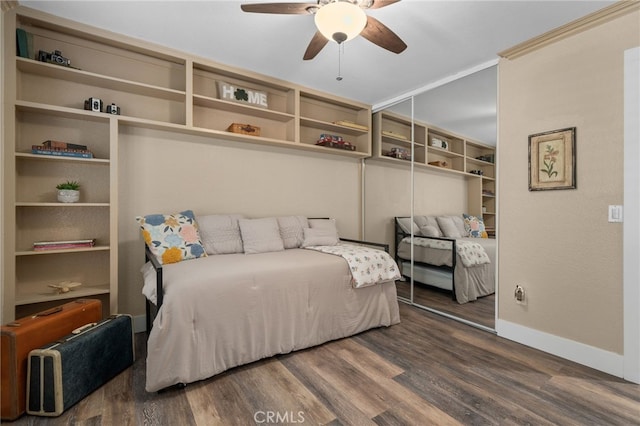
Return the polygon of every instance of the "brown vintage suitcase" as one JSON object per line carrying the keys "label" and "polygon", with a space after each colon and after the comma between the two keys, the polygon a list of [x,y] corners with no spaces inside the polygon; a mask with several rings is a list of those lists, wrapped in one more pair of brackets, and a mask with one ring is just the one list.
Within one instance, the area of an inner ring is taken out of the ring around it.
{"label": "brown vintage suitcase", "polygon": [[30,351],[45,345],[71,333],[75,329],[89,323],[97,322],[102,319],[102,305],[100,300],[94,299],[79,299],[54,308],[12,322],[2,326],[0,335],[1,387],[0,391],[1,407],[0,416],[2,420],[14,420],[25,412],[26,404],[27,359]]}

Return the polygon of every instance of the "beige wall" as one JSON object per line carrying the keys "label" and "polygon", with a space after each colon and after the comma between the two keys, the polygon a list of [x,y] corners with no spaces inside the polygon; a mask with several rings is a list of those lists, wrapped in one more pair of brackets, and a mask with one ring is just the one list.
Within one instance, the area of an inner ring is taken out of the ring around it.
{"label": "beige wall", "polygon": [[139,315],[144,314],[144,301],[141,291],[142,282],[139,270],[144,261],[143,252],[144,244],[134,217],[154,213],[168,213],[191,209],[198,215],[240,213],[250,217],[259,217],[300,214],[310,217],[336,217],[340,236],[358,238],[360,222],[360,165],[358,160],[331,155],[322,155],[301,151],[224,141],[211,141],[205,138],[143,129],[125,128],[120,131],[119,153],[119,311]]}
{"label": "beige wall", "polygon": [[[623,350],[622,224],[607,222],[607,205],[623,203],[623,50],[640,45],[640,12],[634,12],[572,36],[512,60],[502,59],[499,65],[499,272],[499,319],[620,354]],[[528,135],[545,131],[577,126],[577,190],[528,192]],[[512,294],[517,283],[526,289],[527,304],[517,305]]]}
{"label": "beige wall", "polygon": [[[374,160],[367,160],[365,171],[365,236],[367,240],[388,243],[395,254],[394,227],[393,217],[398,216],[409,216],[411,212],[411,175],[408,167],[390,165],[389,163],[383,164]],[[414,200],[415,206],[414,215],[461,214],[466,211],[467,205],[467,181],[463,176],[450,173],[433,171],[422,168],[416,167],[414,182]]]}
{"label": "beige wall", "polygon": [[[240,213],[252,217],[298,214],[310,217],[336,217],[341,236],[360,239],[361,167],[359,161],[331,155],[320,155],[307,152],[217,140],[153,130],[126,127],[120,130],[119,146],[119,311],[139,315],[144,313],[140,268],[143,263],[143,243],[135,216],[160,212],[165,213],[191,209],[198,215]],[[365,237],[369,241],[393,243],[393,216],[410,214],[410,174],[408,168],[385,165],[367,159],[365,170]],[[466,181],[464,177],[435,172],[417,171],[416,176],[416,213],[433,214],[460,213],[466,208]]]}

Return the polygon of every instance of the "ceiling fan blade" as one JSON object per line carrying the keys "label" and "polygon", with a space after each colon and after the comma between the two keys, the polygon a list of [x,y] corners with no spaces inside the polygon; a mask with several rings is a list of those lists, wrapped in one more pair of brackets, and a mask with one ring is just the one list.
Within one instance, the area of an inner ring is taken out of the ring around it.
{"label": "ceiling fan blade", "polygon": [[366,9],[379,9],[390,5],[398,2],[401,0],[372,0],[372,4]]}
{"label": "ceiling fan blade", "polygon": [[370,16],[367,16],[367,23],[360,35],[371,42],[385,49],[398,54],[405,50],[407,46],[396,34],[383,24],[376,19]]}
{"label": "ceiling fan blade", "polygon": [[245,12],[279,14],[311,14],[314,10],[318,8],[318,4],[314,3],[257,3],[253,4],[242,4],[241,9]]}
{"label": "ceiling fan blade", "polygon": [[324,47],[328,43],[328,39],[323,36],[318,30],[313,37],[307,48],[303,57],[304,60],[309,60],[314,58]]}

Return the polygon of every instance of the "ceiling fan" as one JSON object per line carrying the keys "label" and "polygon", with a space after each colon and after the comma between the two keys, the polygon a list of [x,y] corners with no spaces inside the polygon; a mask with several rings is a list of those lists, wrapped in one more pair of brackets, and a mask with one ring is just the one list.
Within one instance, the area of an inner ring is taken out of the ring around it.
{"label": "ceiling fan", "polygon": [[308,14],[315,15],[315,22],[318,29],[308,46],[303,57],[304,61],[313,59],[331,39],[340,44],[359,35],[379,46],[394,53],[400,53],[406,49],[407,45],[392,31],[376,19],[366,14],[363,10],[370,9],[378,9],[398,2],[401,0],[318,0],[317,3],[266,3],[242,4],[241,9],[246,12],[276,14]]}

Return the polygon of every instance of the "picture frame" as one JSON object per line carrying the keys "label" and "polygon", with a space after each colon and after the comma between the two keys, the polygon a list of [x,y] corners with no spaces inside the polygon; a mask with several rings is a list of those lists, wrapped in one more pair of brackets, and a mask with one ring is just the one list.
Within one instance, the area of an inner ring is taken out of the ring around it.
{"label": "picture frame", "polygon": [[529,146],[529,191],[576,189],[577,185],[576,176],[576,126],[532,135],[528,136]]}

